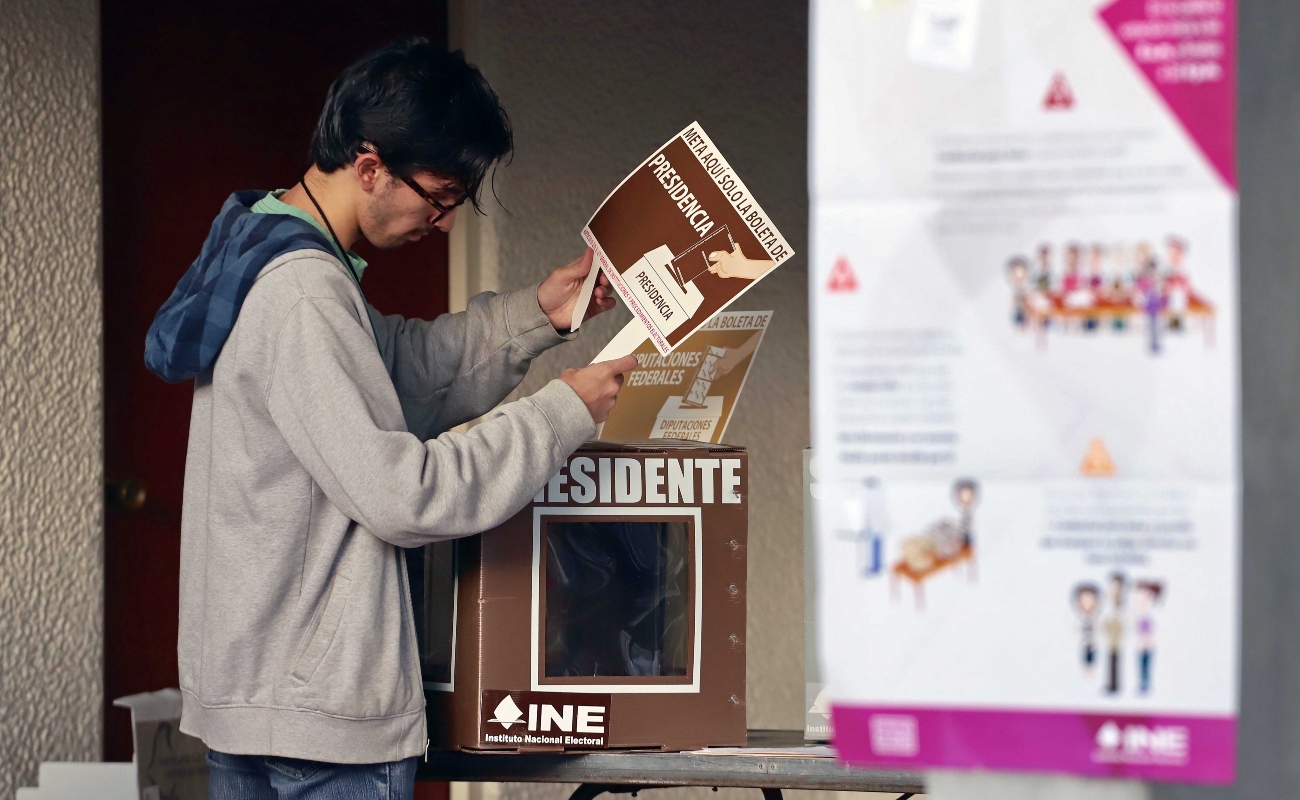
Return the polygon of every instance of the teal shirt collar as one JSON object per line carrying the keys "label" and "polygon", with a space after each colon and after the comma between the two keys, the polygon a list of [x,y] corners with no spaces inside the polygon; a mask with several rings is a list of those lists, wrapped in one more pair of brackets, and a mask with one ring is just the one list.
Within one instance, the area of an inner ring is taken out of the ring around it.
{"label": "teal shirt collar", "polygon": [[[279,189],[268,193],[265,197],[255,203],[250,209],[253,213],[285,214],[297,217],[311,224],[325,236],[327,240],[333,242],[333,238],[325,227],[311,215],[304,210],[286,203],[279,199],[287,190]],[[367,267],[367,262],[354,253],[349,251],[346,255],[351,264],[358,281]]]}

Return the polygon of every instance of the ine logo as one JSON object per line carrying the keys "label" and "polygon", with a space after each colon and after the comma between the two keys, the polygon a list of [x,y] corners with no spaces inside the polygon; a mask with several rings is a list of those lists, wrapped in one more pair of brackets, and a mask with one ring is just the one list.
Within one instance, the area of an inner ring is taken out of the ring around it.
{"label": "ine logo", "polygon": [[507,730],[512,726],[523,721],[523,712],[515,702],[512,696],[507,694],[494,710],[494,717],[488,721],[501,724]]}
{"label": "ine logo", "polygon": [[1113,719],[1102,724],[1095,735],[1096,748],[1092,757],[1094,762],[1107,763],[1180,765],[1188,762],[1190,747],[1190,732],[1187,727],[1178,725],[1149,725],[1136,722],[1121,724]]}
{"label": "ine logo", "polygon": [[589,749],[607,747],[611,696],[607,694],[588,694],[486,690],[481,696],[480,744],[489,747],[530,747],[541,746]]}

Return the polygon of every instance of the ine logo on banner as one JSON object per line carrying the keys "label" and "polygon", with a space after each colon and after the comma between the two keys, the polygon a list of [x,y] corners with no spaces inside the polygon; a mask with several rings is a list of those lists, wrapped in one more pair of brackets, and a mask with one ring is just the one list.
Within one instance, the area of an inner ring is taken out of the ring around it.
{"label": "ine logo on banner", "polygon": [[856,276],[847,258],[842,256],[836,262],[829,277],[827,285],[827,291],[833,293],[847,293],[856,291],[858,287]]}
{"label": "ine logo on banner", "polygon": [[1063,72],[1056,72],[1052,79],[1043,102],[1044,108],[1049,111],[1057,111],[1070,110],[1075,104],[1074,94]]}

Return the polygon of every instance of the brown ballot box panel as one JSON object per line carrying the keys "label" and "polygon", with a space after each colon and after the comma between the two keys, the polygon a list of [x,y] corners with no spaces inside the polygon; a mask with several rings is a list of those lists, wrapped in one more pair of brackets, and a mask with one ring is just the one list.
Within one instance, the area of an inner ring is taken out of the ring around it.
{"label": "brown ballot box panel", "polygon": [[412,572],[432,746],[475,750],[691,749],[712,745],[740,745],[746,741],[745,684],[746,563],[748,491],[747,454],[742,448],[673,440],[588,442],[528,505],[500,527],[480,535],[424,547]]}

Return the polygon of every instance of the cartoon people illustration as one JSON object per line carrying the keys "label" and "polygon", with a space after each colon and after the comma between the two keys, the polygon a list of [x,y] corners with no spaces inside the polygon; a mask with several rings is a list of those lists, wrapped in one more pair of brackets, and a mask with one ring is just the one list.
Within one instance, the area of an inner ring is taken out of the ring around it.
{"label": "cartoon people illustration", "polygon": [[1095,239],[1090,245],[1074,239],[1062,245],[1062,273],[1053,275],[1053,245],[1043,242],[1036,246],[1036,261],[1016,254],[1005,262],[1013,303],[1012,324],[1019,331],[1034,330],[1040,346],[1045,347],[1050,332],[1097,334],[1105,328],[1117,333],[1141,329],[1140,322],[1146,321],[1147,349],[1156,356],[1165,348],[1165,332],[1180,333],[1194,320],[1200,322],[1208,346],[1214,341],[1214,303],[1194,290],[1184,265],[1188,241],[1177,234],[1164,238],[1164,251],[1157,253],[1150,240],[1119,241],[1108,244]]}
{"label": "cartoon people illustration", "polygon": [[889,525],[884,490],[878,477],[868,477],[859,484],[848,487],[848,493],[840,501],[843,528],[837,531],[837,538],[855,541],[858,546],[858,572],[864,577],[869,578],[884,572],[884,539]]}
{"label": "cartoon people illustration", "polygon": [[1123,573],[1115,572],[1109,578],[1109,592],[1110,614],[1103,624],[1103,632],[1106,638],[1108,661],[1108,676],[1105,691],[1109,694],[1117,694],[1120,689],[1120,660],[1126,625],[1124,616],[1125,596],[1127,585],[1127,579]]}
{"label": "cartoon people illustration", "polygon": [[1099,305],[1107,301],[1109,294],[1106,287],[1103,269],[1105,254],[1105,246],[1094,242],[1088,250],[1088,271],[1080,289],[1075,292],[1075,302],[1078,308],[1090,312],[1083,318],[1083,329],[1091,334],[1099,329],[1101,321],[1096,312]]}
{"label": "cartoon people illustration", "polygon": [[1037,288],[1042,292],[1047,293],[1052,291],[1052,246],[1047,243],[1040,243],[1037,249],[1038,269],[1036,280]]}
{"label": "cartoon people illustration", "polygon": [[1080,623],[1081,651],[1081,660],[1085,676],[1090,677],[1094,671],[1096,659],[1096,623],[1100,605],[1100,589],[1095,583],[1085,582],[1077,585],[1073,591],[1072,602]]}
{"label": "cartoon people illustration", "polygon": [[[1125,277],[1128,273],[1129,249],[1123,241],[1113,243],[1109,251],[1111,264],[1110,283],[1107,294],[1110,302],[1122,304],[1127,296]],[[1127,317],[1122,314],[1116,314],[1112,321],[1112,329],[1118,332],[1124,331],[1127,326]]]}
{"label": "cartoon people illustration", "polygon": [[1105,288],[1104,269],[1104,264],[1106,253],[1106,248],[1104,244],[1095,242],[1091,246],[1090,250],[1087,285],[1095,293],[1099,295],[1103,293]]}
{"label": "cartoon people illustration", "polygon": [[1164,300],[1161,290],[1155,258],[1147,258],[1141,267],[1134,288],[1134,304],[1148,317],[1149,339],[1149,346],[1152,354],[1158,354],[1160,350],[1159,325],[1161,313],[1164,307]]}
{"label": "cartoon people illustration", "polygon": [[972,479],[961,479],[954,484],[953,493],[953,498],[959,512],[959,519],[958,528],[962,538],[962,548],[973,551],[974,547],[973,520],[973,510],[979,499],[979,493],[978,484]]}
{"label": "cartoon people illustration", "polygon": [[906,538],[900,544],[900,559],[891,569],[891,588],[896,594],[898,578],[906,578],[913,583],[915,603],[919,608],[924,602],[922,584],[927,578],[949,566],[962,562],[966,562],[968,578],[973,581],[975,577],[975,541],[973,512],[979,500],[979,487],[976,481],[964,477],[953,484],[952,499],[958,510],[958,519],[943,518],[929,525],[923,532]]}
{"label": "cartoon people illustration", "polygon": [[1169,327],[1173,330],[1180,330],[1190,306],[1191,294],[1190,282],[1185,272],[1184,259],[1187,248],[1186,242],[1181,237],[1171,236],[1166,239],[1167,272],[1163,277],[1163,290],[1166,300],[1169,317]]}
{"label": "cartoon people illustration", "polygon": [[1061,289],[1063,307],[1076,310],[1089,310],[1095,305],[1096,295],[1081,270],[1084,249],[1082,245],[1073,241],[1066,247],[1065,272]]}
{"label": "cartoon people illustration", "polygon": [[1076,242],[1070,242],[1065,249],[1065,272],[1062,280],[1061,291],[1067,295],[1081,288],[1082,284],[1082,276],[1080,272],[1081,260],[1081,245]]}
{"label": "cartoon people illustration", "polygon": [[740,244],[736,243],[731,252],[723,251],[713,251],[708,254],[708,259],[711,264],[707,271],[722,278],[739,278],[751,280],[755,280],[761,277],[775,266],[775,260],[752,260],[746,257],[742,251]]}
{"label": "cartoon people illustration", "polygon": [[1155,605],[1159,602],[1163,592],[1163,583],[1151,580],[1140,580],[1135,585],[1135,605],[1137,617],[1139,685],[1138,689],[1141,694],[1147,694],[1151,687],[1151,677],[1155,643],[1153,614]]}
{"label": "cartoon people illustration", "polygon": [[870,477],[865,480],[865,516],[861,542],[860,567],[863,576],[873,576],[881,573],[883,569],[883,544],[888,523],[883,490],[878,478]]}
{"label": "cartoon people illustration", "polygon": [[1007,263],[1008,278],[1012,286],[1013,308],[1012,318],[1015,326],[1020,329],[1025,328],[1028,321],[1027,298],[1029,290],[1029,265],[1025,257],[1017,256],[1010,259]]}
{"label": "cartoon people illustration", "polygon": [[952,499],[959,513],[956,523],[951,520],[941,520],[933,524],[923,536],[928,538],[936,558],[945,561],[964,556],[973,560],[974,547],[973,522],[973,509],[978,500],[978,486],[974,480],[962,479],[954,483],[952,490]]}
{"label": "cartoon people illustration", "polygon": [[1134,247],[1133,261],[1131,265],[1132,269],[1132,277],[1135,282],[1145,266],[1154,262],[1154,258],[1151,243],[1145,240],[1141,240],[1136,243]]}
{"label": "cartoon people illustration", "polygon": [[[1107,576],[1105,592],[1096,582],[1084,579],[1074,586],[1070,595],[1070,605],[1079,625],[1080,656],[1084,677],[1091,678],[1098,660],[1097,632],[1099,618],[1103,618],[1099,627],[1105,648],[1104,672],[1102,676],[1103,690],[1106,695],[1115,696],[1121,693],[1122,666],[1124,662],[1125,640],[1131,620],[1136,637],[1136,692],[1145,696],[1152,691],[1154,659],[1156,646],[1154,624],[1155,610],[1165,593],[1165,582],[1153,579],[1139,579],[1131,583],[1124,573],[1116,571]],[[1130,591],[1132,606],[1132,620],[1127,616]]]}
{"label": "cartoon people illustration", "polygon": [[1025,330],[1032,326],[1041,330],[1047,325],[1053,305],[1047,293],[1041,287],[1041,281],[1031,280],[1029,261],[1022,256],[1015,256],[1007,262],[1008,277],[1013,293],[1013,305],[1012,322],[1018,329]]}

